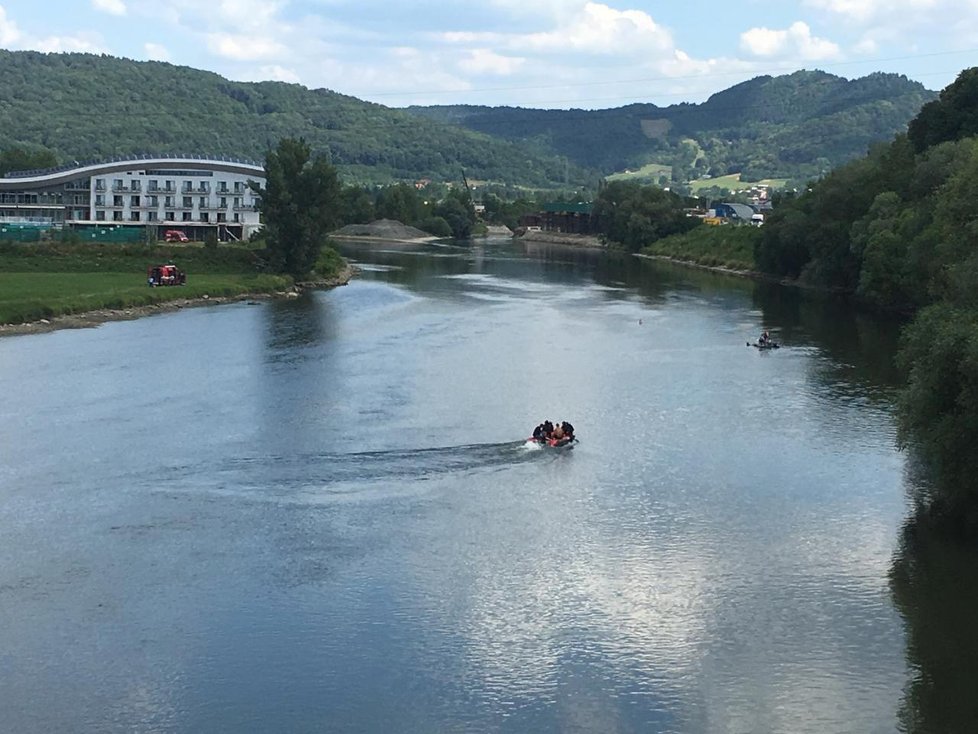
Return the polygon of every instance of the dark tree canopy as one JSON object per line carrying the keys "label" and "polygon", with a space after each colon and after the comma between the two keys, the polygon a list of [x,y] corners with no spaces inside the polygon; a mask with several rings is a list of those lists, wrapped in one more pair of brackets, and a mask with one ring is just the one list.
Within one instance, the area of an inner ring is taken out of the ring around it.
{"label": "dark tree canopy", "polygon": [[942,142],[957,140],[966,137],[978,135],[978,66],[962,72],[953,83],[942,91],[939,98],[924,105],[915,119],[909,123],[908,134],[917,152],[921,152],[927,148]]}
{"label": "dark tree canopy", "polygon": [[297,278],[304,278],[311,272],[329,233],[335,226],[341,201],[341,189],[336,171],[321,155],[310,161],[310,146],[302,139],[284,138],[275,149],[267,154],[265,163],[266,183],[264,188],[255,186],[261,197],[260,207],[264,222],[271,267],[277,271],[287,273]]}

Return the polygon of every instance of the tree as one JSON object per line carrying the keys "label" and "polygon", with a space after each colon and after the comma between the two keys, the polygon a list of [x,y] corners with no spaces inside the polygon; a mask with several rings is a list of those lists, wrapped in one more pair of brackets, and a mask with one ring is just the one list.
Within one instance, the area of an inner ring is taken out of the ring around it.
{"label": "tree", "polygon": [[312,269],[329,233],[335,226],[340,205],[341,188],[336,171],[321,155],[310,161],[310,147],[303,139],[283,138],[276,149],[268,152],[265,163],[266,187],[254,186],[261,198],[260,207],[264,221],[270,264],[273,269],[300,278],[307,276]]}
{"label": "tree", "polygon": [[916,117],[909,123],[908,136],[918,153],[940,142],[956,140],[978,134],[978,66],[962,71],[955,81],[941,92],[940,98],[924,105]]}
{"label": "tree", "polygon": [[56,166],[57,160],[53,152],[46,149],[30,149],[19,147],[13,147],[0,152],[0,176],[5,176],[7,172],[48,168]]}
{"label": "tree", "polygon": [[455,196],[449,195],[435,207],[434,216],[440,218],[448,223],[453,236],[457,239],[465,239],[471,235],[474,223],[474,214],[471,207],[467,207]]}
{"label": "tree", "polygon": [[592,218],[598,231],[610,241],[618,243],[632,251],[636,251],[663,237],[688,231],[699,222],[695,219],[684,215],[682,198],[672,192],[667,192],[657,187],[645,186],[632,182],[615,181],[603,188],[596,198],[592,212]]}
{"label": "tree", "polygon": [[958,309],[945,302],[923,309],[905,333],[899,360],[909,378],[900,400],[900,434],[903,445],[914,445],[935,471],[938,489],[932,501],[932,509],[965,524],[971,533],[978,531],[978,453],[974,450],[978,437],[978,312],[971,309]]}

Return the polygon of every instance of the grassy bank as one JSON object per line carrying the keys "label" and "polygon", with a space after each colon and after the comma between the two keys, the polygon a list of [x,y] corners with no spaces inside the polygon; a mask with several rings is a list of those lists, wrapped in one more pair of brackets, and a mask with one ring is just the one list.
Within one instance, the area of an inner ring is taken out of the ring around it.
{"label": "grassy bank", "polygon": [[[245,247],[222,246],[211,250],[199,247],[91,245],[27,245],[5,244],[0,247],[0,323],[15,324],[102,309],[126,309],[183,299],[228,297],[251,293],[264,293],[284,290],[293,283],[289,277],[260,273],[261,261],[256,251]],[[146,270],[149,265],[172,262],[188,273],[187,284],[183,286],[149,288],[146,283]]]}
{"label": "grassy bank", "polygon": [[699,226],[687,233],[664,238],[644,248],[641,254],[667,257],[711,267],[724,267],[733,269],[755,271],[757,267],[754,258],[754,245],[760,233],[759,229],[754,227],[729,225],[719,226],[704,226]]}

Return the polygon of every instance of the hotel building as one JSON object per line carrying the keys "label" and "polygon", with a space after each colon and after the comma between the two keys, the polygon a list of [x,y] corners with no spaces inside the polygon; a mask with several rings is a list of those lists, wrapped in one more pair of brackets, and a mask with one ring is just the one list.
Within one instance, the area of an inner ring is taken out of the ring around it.
{"label": "hotel building", "polygon": [[192,240],[202,240],[212,231],[223,241],[246,239],[260,227],[257,196],[249,184],[253,182],[264,185],[264,168],[256,163],[225,159],[187,156],[145,156],[122,158],[107,162],[71,165],[49,170],[12,172],[0,179],[0,224],[29,223],[39,227],[81,229],[110,226],[142,227],[161,239],[165,230],[180,229]]}

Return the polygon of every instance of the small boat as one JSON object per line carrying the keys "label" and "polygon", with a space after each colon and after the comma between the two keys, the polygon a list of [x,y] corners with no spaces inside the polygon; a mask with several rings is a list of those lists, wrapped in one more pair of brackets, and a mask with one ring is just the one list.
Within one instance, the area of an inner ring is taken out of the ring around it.
{"label": "small boat", "polygon": [[535,444],[547,448],[570,448],[577,443],[577,439],[573,437],[568,438],[556,439],[552,438],[548,439],[530,437],[525,441],[529,444]]}
{"label": "small boat", "polygon": [[761,343],[763,342],[747,342],[747,346],[752,346],[759,349],[763,350],[772,349],[776,349],[780,348],[780,344],[772,341]]}

